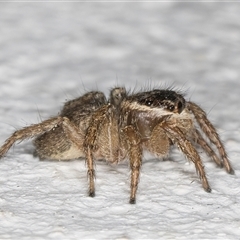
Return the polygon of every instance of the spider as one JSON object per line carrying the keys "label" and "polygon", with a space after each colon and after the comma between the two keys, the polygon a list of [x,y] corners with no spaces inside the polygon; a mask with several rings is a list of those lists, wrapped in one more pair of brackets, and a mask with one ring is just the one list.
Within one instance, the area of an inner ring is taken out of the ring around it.
{"label": "spider", "polygon": [[89,185],[89,196],[95,196],[95,188],[94,183],[95,177],[94,160],[104,159],[108,162],[117,163],[125,159],[129,159],[131,172],[130,197],[130,204],[136,203],[136,196],[142,159],[143,151],[149,151],[159,158],[167,156],[170,150],[170,145],[177,145],[184,155],[195,164],[196,171],[199,175],[203,187],[207,192],[211,192],[201,159],[195,147],[200,146],[213,161],[220,167],[224,167],[228,173],[233,174],[234,172],[229,161],[224,147],[214,127],[207,117],[205,112],[196,104],[190,101],[186,101],[181,94],[171,89],[157,89],[135,93],[127,92],[124,87],[118,87],[111,89],[108,101],[102,92],[96,91],[91,91],[76,99],[66,102],[59,116],[54,117],[37,124],[31,125],[16,131],[8,138],[0,149],[0,157],[3,157],[15,142],[30,138],[35,138],[34,143],[36,148],[35,153],[40,159],[65,160],[84,158],[86,159]]}

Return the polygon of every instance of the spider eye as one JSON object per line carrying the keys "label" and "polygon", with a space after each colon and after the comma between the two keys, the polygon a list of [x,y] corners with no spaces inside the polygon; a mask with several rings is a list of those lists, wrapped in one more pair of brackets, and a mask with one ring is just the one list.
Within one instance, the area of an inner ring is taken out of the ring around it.
{"label": "spider eye", "polygon": [[175,107],[173,106],[175,105],[171,105],[167,108],[171,111],[173,111]]}
{"label": "spider eye", "polygon": [[179,101],[177,105],[178,111],[178,113],[181,113],[185,107],[185,102],[183,101]]}
{"label": "spider eye", "polygon": [[180,100],[178,103],[178,109],[181,109],[183,106],[182,102]]}
{"label": "spider eye", "polygon": [[148,106],[151,106],[153,103],[153,101],[151,100],[146,100],[145,104]]}

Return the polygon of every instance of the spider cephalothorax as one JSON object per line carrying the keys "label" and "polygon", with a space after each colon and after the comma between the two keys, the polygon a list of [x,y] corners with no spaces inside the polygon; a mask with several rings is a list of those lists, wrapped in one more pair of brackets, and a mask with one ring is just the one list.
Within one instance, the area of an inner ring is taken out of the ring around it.
{"label": "spider cephalothorax", "polygon": [[185,100],[182,95],[175,92],[176,91],[168,90],[160,90],[156,89],[148,92],[144,92],[136,94],[135,94],[129,97],[129,100],[134,102],[134,101],[140,104],[140,105],[144,105],[149,107],[152,108],[156,108],[165,109],[171,112],[177,112],[179,113],[184,109],[185,105]]}
{"label": "spider cephalothorax", "polygon": [[[186,157],[193,162],[202,182],[203,188],[210,193],[211,190],[206,177],[202,161],[196,149],[196,145],[200,146],[215,162],[220,167],[224,166],[228,173],[234,172],[227,157],[225,149],[214,127],[207,118],[206,114],[197,104],[185,100],[181,94],[169,89],[163,90],[159,89],[131,94],[127,94],[125,88],[121,87],[116,87],[111,90],[108,101],[102,92],[89,92],[78,98],[70,101],[65,104],[59,116],[44,121],[38,124],[32,125],[16,131],[12,136],[8,138],[0,149],[0,157],[2,157],[16,141],[35,137],[34,144],[36,148],[36,154],[41,158],[64,160],[80,158],[85,158],[87,163],[89,182],[89,195],[94,197],[95,193],[94,179],[95,175],[94,164],[94,160],[104,159],[109,162],[118,162],[125,159],[129,159],[131,171],[131,184],[130,203],[135,203],[140,170],[142,161],[142,155],[145,150],[154,154],[158,157],[163,157],[167,156],[170,150],[170,145],[176,144]],[[209,141],[204,140],[203,133]]]}

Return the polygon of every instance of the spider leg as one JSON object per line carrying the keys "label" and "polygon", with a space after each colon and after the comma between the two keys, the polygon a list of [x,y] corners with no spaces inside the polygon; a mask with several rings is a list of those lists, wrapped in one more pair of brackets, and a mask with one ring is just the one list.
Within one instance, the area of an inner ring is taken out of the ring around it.
{"label": "spider leg", "polygon": [[62,126],[64,131],[67,136],[68,140],[69,139],[76,145],[80,148],[82,148],[82,143],[83,135],[78,129],[67,117],[63,117],[63,119]]}
{"label": "spider leg", "polygon": [[93,152],[96,148],[96,140],[102,124],[107,117],[107,113],[109,108],[110,108],[110,105],[105,105],[99,109],[95,112],[92,115],[86,134],[84,141],[84,148],[88,170],[87,175],[88,173],[89,185],[89,196],[94,197],[95,195],[95,186],[94,182],[95,174],[94,165]]}
{"label": "spider leg", "polygon": [[193,132],[193,137],[197,144],[199,144],[202,148],[207,154],[210,158],[211,157],[214,161],[219,167],[223,167],[223,163],[222,162],[219,158],[215,153],[209,144],[205,141],[200,132],[196,129]]}
{"label": "spider leg", "polygon": [[90,197],[94,197],[95,195],[95,186],[94,182],[95,174],[94,164],[92,151],[90,147],[88,145],[85,149],[86,159],[88,169],[87,173],[89,181],[89,195]]}
{"label": "spider leg", "polygon": [[1,147],[0,150],[0,158],[4,156],[8,151],[13,144],[17,141],[21,141],[27,139],[32,138],[51,130],[61,124],[62,124],[63,118],[61,117],[55,117],[50,119],[49,119],[42,122],[38,124],[34,124],[30,126],[26,127],[23,128],[14,132],[5,142]]}
{"label": "spider leg", "polygon": [[124,132],[126,138],[129,149],[129,154],[131,173],[131,188],[130,201],[128,201],[132,204],[135,204],[136,202],[136,193],[138,185],[139,179],[140,170],[142,161],[142,155],[141,140],[132,126],[128,126],[123,129],[123,133]]}
{"label": "spider leg", "polygon": [[162,127],[164,128],[167,133],[170,139],[174,139],[181,150],[187,157],[190,160],[194,163],[197,171],[199,175],[202,182],[202,185],[206,192],[211,192],[211,189],[208,183],[208,182],[204,169],[201,159],[197,151],[188,139],[187,139],[179,128],[172,126],[168,126],[170,125],[166,123],[162,123]]}
{"label": "spider leg", "polygon": [[215,128],[207,118],[206,114],[199,106],[192,102],[188,102],[187,104],[188,108],[193,114],[195,116],[196,120],[201,128],[202,130],[213,144],[216,146],[222,159],[223,163],[224,166],[227,172],[231,174],[234,174],[234,171],[228,159],[228,157],[223,144],[222,143],[218,134]]}

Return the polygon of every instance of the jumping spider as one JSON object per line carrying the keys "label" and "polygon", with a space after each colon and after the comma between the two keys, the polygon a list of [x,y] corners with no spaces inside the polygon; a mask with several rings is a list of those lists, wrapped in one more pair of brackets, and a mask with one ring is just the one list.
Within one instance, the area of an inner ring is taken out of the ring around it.
{"label": "jumping spider", "polygon": [[[93,197],[95,193],[94,181],[95,175],[94,164],[94,160],[104,159],[108,162],[117,163],[127,158],[130,160],[131,176],[131,184],[130,203],[135,203],[140,170],[142,162],[142,156],[144,149],[154,154],[159,158],[167,155],[171,145],[176,144],[188,159],[194,163],[201,180],[203,188],[209,193],[211,190],[206,177],[202,161],[195,147],[200,146],[219,167],[224,166],[227,172],[233,174],[234,172],[229,161],[223,145],[214,127],[207,118],[206,114],[199,106],[192,102],[186,101],[182,95],[170,89],[163,90],[155,89],[151,91],[140,92],[131,94],[126,92],[125,88],[118,87],[112,89],[108,101],[102,92],[95,91],[89,92],[76,99],[66,102],[59,116],[51,118],[40,123],[29,126],[15,132],[8,138],[0,149],[0,157],[4,156],[12,145],[17,141],[21,141],[28,138],[35,138],[34,144],[36,148],[36,153],[40,159],[49,159],[64,160],[85,158],[87,163],[89,184],[89,196]],[[212,149],[211,143],[218,150],[218,154]],[[203,138],[202,133],[208,138],[209,143]]]}

